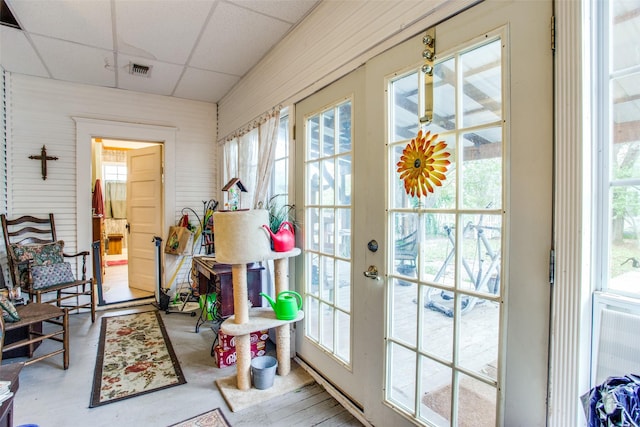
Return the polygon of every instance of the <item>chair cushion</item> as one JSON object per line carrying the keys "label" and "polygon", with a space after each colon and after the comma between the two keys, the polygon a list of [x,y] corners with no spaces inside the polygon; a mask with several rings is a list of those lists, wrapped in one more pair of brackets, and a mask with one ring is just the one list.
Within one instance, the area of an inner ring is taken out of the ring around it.
{"label": "chair cushion", "polygon": [[32,267],[31,270],[33,282],[32,287],[34,290],[46,288],[55,285],[74,282],[75,279],[70,262],[63,262],[49,265],[37,265]]}
{"label": "chair cushion", "polygon": [[28,277],[28,261],[32,261],[32,266],[50,265],[64,262],[63,251],[64,245],[64,241],[59,241],[55,242],[42,244],[28,244],[24,245],[16,244],[11,244],[11,255],[13,260],[16,276],[19,283],[13,285],[27,288],[29,284]]}
{"label": "chair cushion", "polygon": [[59,241],[55,242],[42,244],[31,244],[25,245],[15,244],[11,244],[12,249],[17,262],[23,262],[33,260],[33,265],[49,265],[64,262],[63,251],[64,245],[64,241]]}
{"label": "chair cushion", "polygon": [[2,313],[3,319],[7,322],[16,322],[21,320],[19,315],[14,305],[4,296],[0,296],[0,308],[2,309]]}

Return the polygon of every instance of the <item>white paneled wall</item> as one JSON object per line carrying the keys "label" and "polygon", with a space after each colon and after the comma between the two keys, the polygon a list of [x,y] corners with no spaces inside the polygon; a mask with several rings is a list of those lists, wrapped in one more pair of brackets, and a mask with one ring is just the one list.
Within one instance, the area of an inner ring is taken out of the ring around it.
{"label": "white paneled wall", "polygon": [[[350,72],[374,56],[477,2],[477,0],[445,0],[359,1],[324,1],[253,68],[219,103],[219,138],[223,138],[280,103],[287,105],[298,101]],[[421,60],[417,51],[416,61]]]}
{"label": "white paneled wall", "polygon": [[[174,155],[167,155],[165,167],[172,165],[175,172],[175,206],[164,214],[169,218],[179,218],[182,207],[190,207],[198,211],[202,210],[202,201],[218,197],[216,146],[216,104],[207,103],[100,87],[93,87],[10,73],[6,88],[11,102],[6,106],[9,124],[7,145],[8,157],[8,215],[15,216],[27,214],[42,215],[53,211],[59,236],[72,253],[77,247],[77,221],[84,222],[79,227],[86,227],[91,220],[90,216],[77,215],[76,208],[76,124],[73,117],[78,117],[176,128],[176,147]],[[42,145],[46,145],[48,155],[56,156],[59,160],[47,162],[48,174],[46,181],[42,179],[39,161],[29,159],[29,155],[40,154]],[[167,255],[165,273],[169,278],[177,262]],[[183,267],[188,269],[191,263],[185,262]],[[82,247],[89,247],[83,242]]]}

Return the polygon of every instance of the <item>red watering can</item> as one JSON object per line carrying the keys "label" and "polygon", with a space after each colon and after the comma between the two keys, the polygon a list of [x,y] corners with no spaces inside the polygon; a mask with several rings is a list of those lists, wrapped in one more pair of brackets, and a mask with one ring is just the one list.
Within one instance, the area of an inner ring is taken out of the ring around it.
{"label": "red watering can", "polygon": [[282,222],[277,232],[275,233],[272,232],[269,226],[263,224],[263,226],[269,233],[271,237],[273,244],[273,248],[275,252],[285,252],[289,251],[293,249],[295,244],[295,238],[293,225],[290,222],[286,221]]}

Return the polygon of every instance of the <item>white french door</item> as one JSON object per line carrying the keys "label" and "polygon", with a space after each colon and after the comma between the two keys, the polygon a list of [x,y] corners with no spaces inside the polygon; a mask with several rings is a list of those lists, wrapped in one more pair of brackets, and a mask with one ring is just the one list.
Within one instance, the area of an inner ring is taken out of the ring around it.
{"label": "white french door", "polygon": [[[552,70],[549,37],[551,2],[496,2],[486,1],[436,26],[433,77],[433,122],[425,126],[419,122],[425,111],[424,33],[394,47],[296,106],[299,174],[296,205],[304,212],[299,282],[304,284],[306,315],[303,328],[298,328],[297,353],[362,408],[365,417],[375,425],[545,425],[549,304],[548,259],[551,246],[552,113]],[[431,139],[431,145],[415,144],[420,130]],[[404,176],[432,179],[403,180]]]}

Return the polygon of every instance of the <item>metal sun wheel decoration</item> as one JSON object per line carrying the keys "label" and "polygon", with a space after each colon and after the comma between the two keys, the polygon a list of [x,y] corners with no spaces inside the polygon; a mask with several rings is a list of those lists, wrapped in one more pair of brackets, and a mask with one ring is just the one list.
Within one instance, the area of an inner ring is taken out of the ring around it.
{"label": "metal sun wheel decoration", "polygon": [[407,194],[418,197],[425,196],[434,192],[434,186],[442,186],[442,181],[446,180],[446,173],[448,169],[450,152],[445,151],[447,144],[443,141],[437,142],[438,134],[433,134],[429,131],[425,134],[420,130],[417,135],[404,149],[400,160],[397,164],[397,172],[400,173],[400,179],[404,181],[404,187]]}

